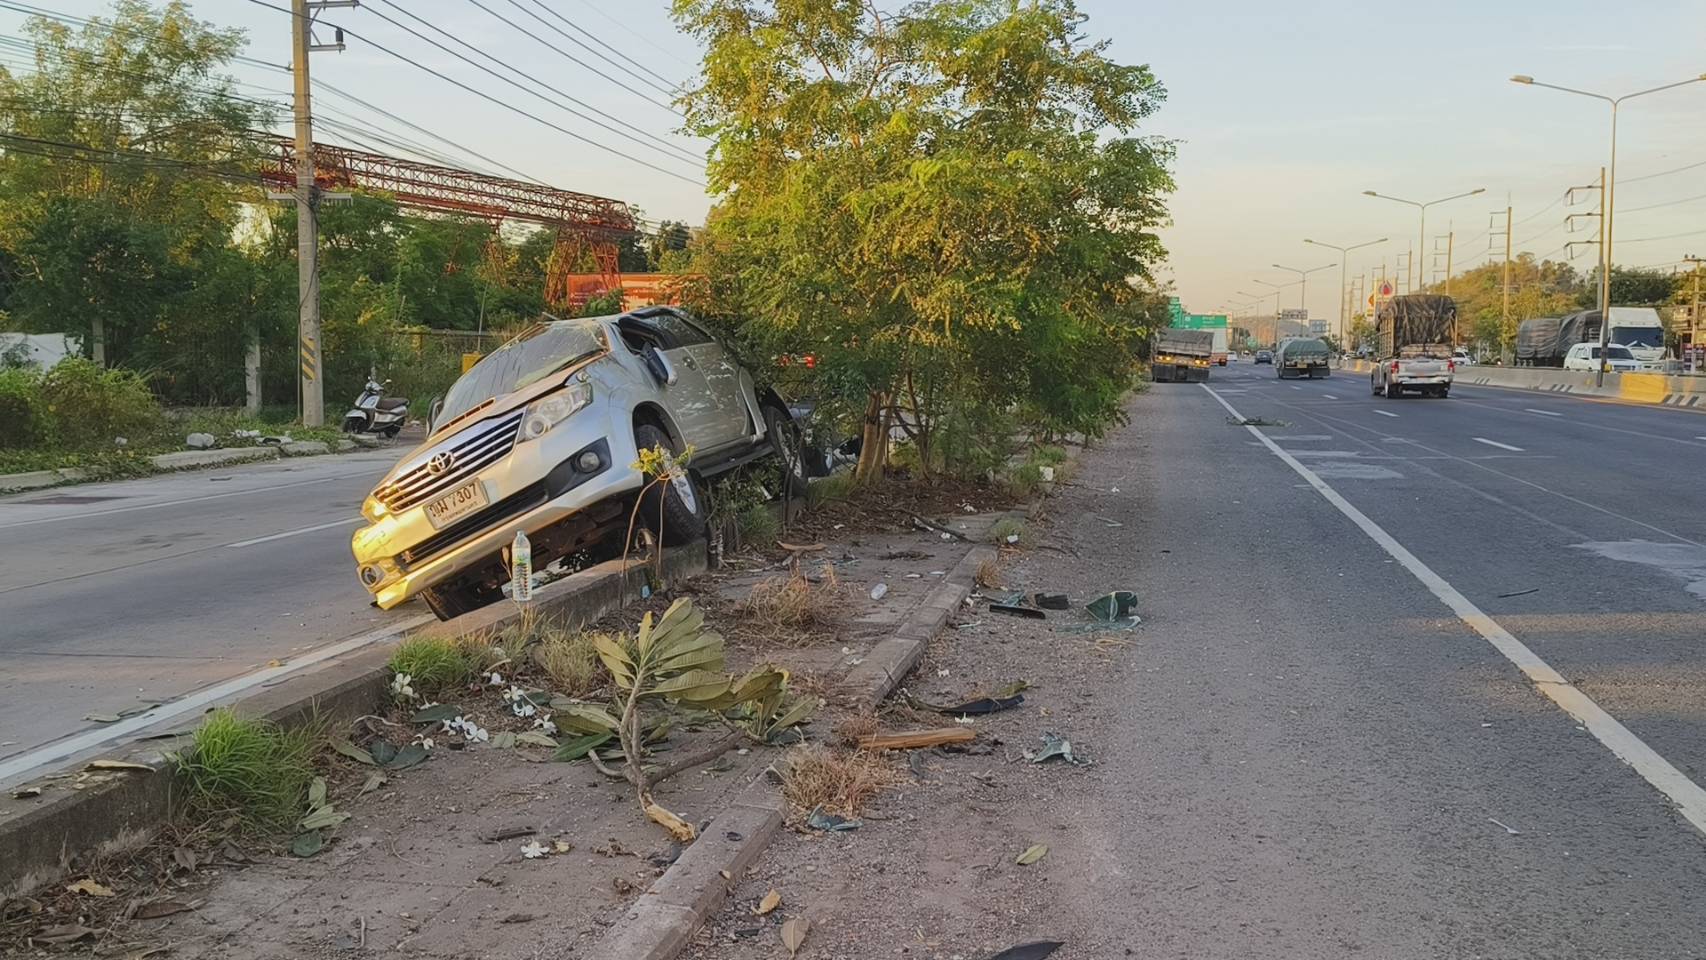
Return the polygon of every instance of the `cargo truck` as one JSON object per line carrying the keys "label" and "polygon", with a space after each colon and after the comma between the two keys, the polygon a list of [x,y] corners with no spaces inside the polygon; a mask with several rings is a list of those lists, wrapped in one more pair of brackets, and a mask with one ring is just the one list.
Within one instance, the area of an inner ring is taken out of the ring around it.
{"label": "cargo truck", "polygon": [[[1571,348],[1579,343],[1599,343],[1601,336],[1601,315],[1599,310],[1585,310],[1560,318],[1536,318],[1524,321],[1518,326],[1515,359],[1518,366],[1561,367]],[[1643,369],[1663,369],[1666,358],[1664,325],[1653,307],[1615,307],[1610,308],[1611,326],[1606,342],[1626,347]]]}
{"label": "cargo truck", "polygon": [[1330,375],[1328,361],[1330,352],[1326,342],[1316,338],[1293,337],[1282,340],[1275,352],[1273,362],[1280,379],[1301,377],[1324,378]]}
{"label": "cargo truck", "polygon": [[1153,345],[1151,368],[1153,380],[1157,382],[1203,382],[1208,380],[1214,341],[1211,331],[1174,328],[1164,328],[1157,335]]}
{"label": "cargo truck", "polygon": [[1439,295],[1413,294],[1393,298],[1381,306],[1376,319],[1377,355],[1370,377],[1372,393],[1390,398],[1400,398],[1405,390],[1413,390],[1426,396],[1447,397],[1454,377],[1455,364],[1452,359],[1457,337],[1457,307],[1451,297]]}
{"label": "cargo truck", "polygon": [[1213,336],[1210,359],[1212,365],[1226,366],[1229,358],[1228,339],[1228,331],[1223,328],[1211,328],[1210,331]]}

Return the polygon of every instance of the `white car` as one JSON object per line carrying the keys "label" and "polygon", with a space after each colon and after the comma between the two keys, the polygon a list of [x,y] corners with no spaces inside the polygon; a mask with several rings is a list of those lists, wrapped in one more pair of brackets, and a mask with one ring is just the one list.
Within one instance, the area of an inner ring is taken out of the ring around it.
{"label": "white car", "polygon": [[[1576,371],[1593,371],[1597,362],[1601,357],[1601,347],[1595,342],[1582,342],[1572,346],[1566,354],[1563,365],[1564,369]],[[1636,359],[1628,347],[1616,344],[1610,344],[1604,348],[1603,366],[1606,372],[1620,372],[1637,371],[1642,369],[1642,363]]]}
{"label": "white car", "polygon": [[1459,348],[1454,350],[1452,359],[1455,365],[1459,367],[1468,365],[1472,365],[1476,362],[1472,356],[1466,349]]}

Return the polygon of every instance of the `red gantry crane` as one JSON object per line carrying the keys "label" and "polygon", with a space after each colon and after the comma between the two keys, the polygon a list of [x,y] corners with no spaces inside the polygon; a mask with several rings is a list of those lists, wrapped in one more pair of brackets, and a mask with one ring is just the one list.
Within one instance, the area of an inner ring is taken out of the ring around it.
{"label": "red gantry crane", "polygon": [[[419,210],[467,215],[489,220],[495,228],[504,219],[535,223],[554,230],[557,242],[547,270],[545,300],[557,308],[573,305],[570,277],[585,251],[593,255],[604,290],[621,286],[616,241],[637,231],[636,221],[631,207],[621,201],[515,180],[373,153],[339,145],[315,143],[313,156],[315,179],[321,190],[356,188],[383,191],[393,196],[400,205]],[[282,189],[294,188],[296,173],[296,147],[290,138],[277,137],[262,167],[262,177]]]}

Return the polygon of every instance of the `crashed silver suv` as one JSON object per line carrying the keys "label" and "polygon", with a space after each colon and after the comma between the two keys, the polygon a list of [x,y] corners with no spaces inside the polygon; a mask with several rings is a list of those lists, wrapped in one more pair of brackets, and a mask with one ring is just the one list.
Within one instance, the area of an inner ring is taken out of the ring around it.
{"label": "crashed silver suv", "polygon": [[686,474],[645,494],[651,502],[640,514],[659,531],[667,543],[683,542],[703,534],[709,512],[704,479],[776,452],[801,488],[797,432],[783,399],[769,388],[760,388],[728,349],[679,308],[654,307],[614,316],[563,320],[548,317],[479,361],[450,388],[432,422],[429,438],[394,467],[366,500],[361,511],[369,523],[351,539],[359,579],[384,609],[419,595],[442,620],[499,600],[508,579],[507,549],[519,529],[529,534],[535,568],[621,536],[644,479],[633,466],[639,450],[660,446],[674,453],[693,447]]}

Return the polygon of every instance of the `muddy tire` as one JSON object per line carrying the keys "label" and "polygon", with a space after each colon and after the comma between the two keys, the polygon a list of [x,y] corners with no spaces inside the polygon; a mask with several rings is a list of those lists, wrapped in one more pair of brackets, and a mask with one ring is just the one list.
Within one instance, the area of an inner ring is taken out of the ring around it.
{"label": "muddy tire", "polygon": [[503,596],[502,589],[478,585],[456,584],[452,583],[426,589],[419,594],[429,610],[441,621],[450,620],[501,600]]}

